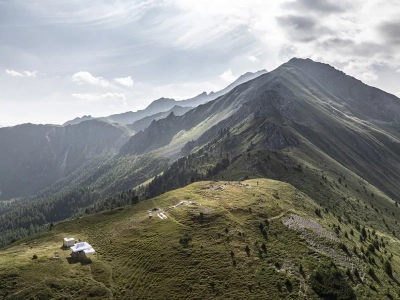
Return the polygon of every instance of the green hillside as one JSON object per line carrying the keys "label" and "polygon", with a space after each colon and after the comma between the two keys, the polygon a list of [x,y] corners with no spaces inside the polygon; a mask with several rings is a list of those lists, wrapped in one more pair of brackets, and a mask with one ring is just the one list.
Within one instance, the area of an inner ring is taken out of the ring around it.
{"label": "green hillside", "polygon": [[[254,179],[241,182],[199,182],[145,201],[133,206],[127,206],[95,214],[82,218],[57,224],[52,229],[13,244],[0,251],[0,297],[7,299],[177,299],[327,299],[396,299],[400,290],[398,281],[400,268],[400,241],[384,231],[335,217],[302,192],[289,184],[267,179]],[[68,258],[70,251],[61,251],[62,238],[71,236],[90,243],[98,252],[88,261],[72,261]],[[155,211],[150,219],[148,209],[161,208],[168,218],[162,220]],[[393,269],[391,277],[385,273],[389,266]],[[59,253],[59,258],[53,258],[55,252]]]}

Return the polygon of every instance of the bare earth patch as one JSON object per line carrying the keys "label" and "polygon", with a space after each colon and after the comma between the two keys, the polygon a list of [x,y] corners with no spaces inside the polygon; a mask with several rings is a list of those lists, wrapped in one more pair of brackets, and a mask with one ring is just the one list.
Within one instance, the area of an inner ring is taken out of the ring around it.
{"label": "bare earth patch", "polygon": [[335,263],[343,267],[348,268],[353,271],[356,267],[360,273],[360,274],[364,274],[363,270],[364,266],[363,262],[357,257],[353,255],[351,257],[343,255],[339,253],[331,246],[326,242],[331,242],[338,243],[339,240],[334,234],[323,227],[317,222],[315,220],[304,218],[295,214],[290,214],[288,217],[282,220],[283,224],[289,228],[298,232],[299,232],[313,250],[319,253],[327,254],[334,259]]}

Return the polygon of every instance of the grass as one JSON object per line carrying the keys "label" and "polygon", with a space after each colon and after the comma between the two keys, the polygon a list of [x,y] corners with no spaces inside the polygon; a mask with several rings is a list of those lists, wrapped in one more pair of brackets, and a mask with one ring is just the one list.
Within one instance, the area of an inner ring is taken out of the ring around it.
{"label": "grass", "polygon": [[[339,224],[334,216],[325,213],[322,219],[316,217],[315,210],[319,205],[289,184],[268,179],[254,179],[243,182],[242,186],[235,182],[204,182],[196,183],[135,205],[103,212],[56,225],[51,231],[39,234],[18,242],[0,251],[0,297],[6,296],[10,299],[51,299],[56,298],[101,299],[105,298],[126,299],[260,299],[298,299],[304,297],[311,299],[320,298],[311,285],[312,274],[322,264],[329,264],[333,261],[329,256],[313,252],[299,233],[286,227],[281,221],[291,213],[316,220],[332,232],[331,223]],[[60,250],[62,237],[70,236],[91,243],[97,252],[88,264],[75,263],[71,264],[66,260],[71,252]],[[376,267],[376,276],[382,280],[377,291],[372,291],[368,285],[346,279],[350,287],[358,297],[383,297],[386,286],[395,295],[396,283]],[[155,214],[150,219],[146,211],[155,207],[163,209],[169,218],[162,220]],[[201,205],[186,205],[170,208],[181,201],[191,201]],[[260,223],[265,224],[266,219],[268,223],[266,238],[260,230]],[[359,245],[357,237],[345,242],[350,250],[353,244]],[[53,259],[54,252],[59,252],[60,259]],[[398,263],[393,263],[396,277],[398,270]],[[342,230],[350,231],[344,224]],[[39,258],[32,260],[34,253]],[[246,246],[251,250],[247,255]],[[391,249],[397,244],[390,244]]]}

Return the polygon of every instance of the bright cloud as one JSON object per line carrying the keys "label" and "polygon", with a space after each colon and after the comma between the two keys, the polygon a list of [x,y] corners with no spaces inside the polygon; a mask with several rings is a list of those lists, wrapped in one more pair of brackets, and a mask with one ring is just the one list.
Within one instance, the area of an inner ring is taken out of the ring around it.
{"label": "bright cloud", "polygon": [[250,55],[249,57],[248,55],[248,58],[251,62],[255,63],[259,63],[260,61],[258,58],[252,55]]}
{"label": "bright cloud", "polygon": [[109,81],[101,77],[96,77],[91,74],[91,73],[85,71],[81,71],[76,73],[72,76],[72,81],[78,84],[79,85],[87,84],[91,85],[95,85],[105,87],[111,86],[110,85]]}
{"label": "bright cloud", "polygon": [[118,78],[114,78],[114,81],[124,86],[128,87],[132,87],[133,85],[133,78],[132,80],[131,76],[127,76],[129,77]]}
{"label": "bright cloud", "polygon": [[37,77],[37,73],[39,72],[35,71],[31,72],[29,71],[24,71],[23,74],[27,77]]}
{"label": "bright cloud", "polygon": [[14,77],[37,77],[37,71],[28,71],[18,72],[14,70],[11,70],[7,69],[6,72],[7,75]]}
{"label": "bright cloud", "polygon": [[227,70],[220,75],[220,78],[226,82],[228,83],[232,83],[236,78],[233,74],[231,70],[232,69],[229,69]]}
{"label": "bright cloud", "polygon": [[367,62],[355,60],[350,62],[344,67],[343,71],[348,74],[352,76],[356,77],[367,82],[376,81],[378,78],[373,67],[373,64],[371,64]]}
{"label": "bright cloud", "polygon": [[14,70],[8,70],[7,68],[6,73],[9,75],[15,77],[23,77],[23,74],[20,73]]}

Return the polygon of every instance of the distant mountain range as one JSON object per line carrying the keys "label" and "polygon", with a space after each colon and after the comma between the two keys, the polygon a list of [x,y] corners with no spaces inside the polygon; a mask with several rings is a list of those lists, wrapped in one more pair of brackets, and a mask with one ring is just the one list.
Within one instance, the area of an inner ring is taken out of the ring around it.
{"label": "distant mountain range", "polygon": [[[193,98],[178,101],[170,98],[161,98],[154,101],[143,110],[139,110],[135,112],[130,111],[124,113],[111,115],[107,117],[100,118],[100,119],[115,123],[126,125],[127,124],[131,124],[136,121],[149,116],[170,110],[175,106],[188,107],[195,107],[199,105],[215,99],[230,91],[237,86],[245,82],[253,79],[267,72],[265,69],[254,73],[248,72],[241,76],[227,87],[220,91],[216,92],[212,92],[208,94],[204,92]],[[64,125],[69,125],[76,124],[83,121],[93,119],[90,115],[88,116],[84,116],[80,118],[76,118],[63,124]]]}

